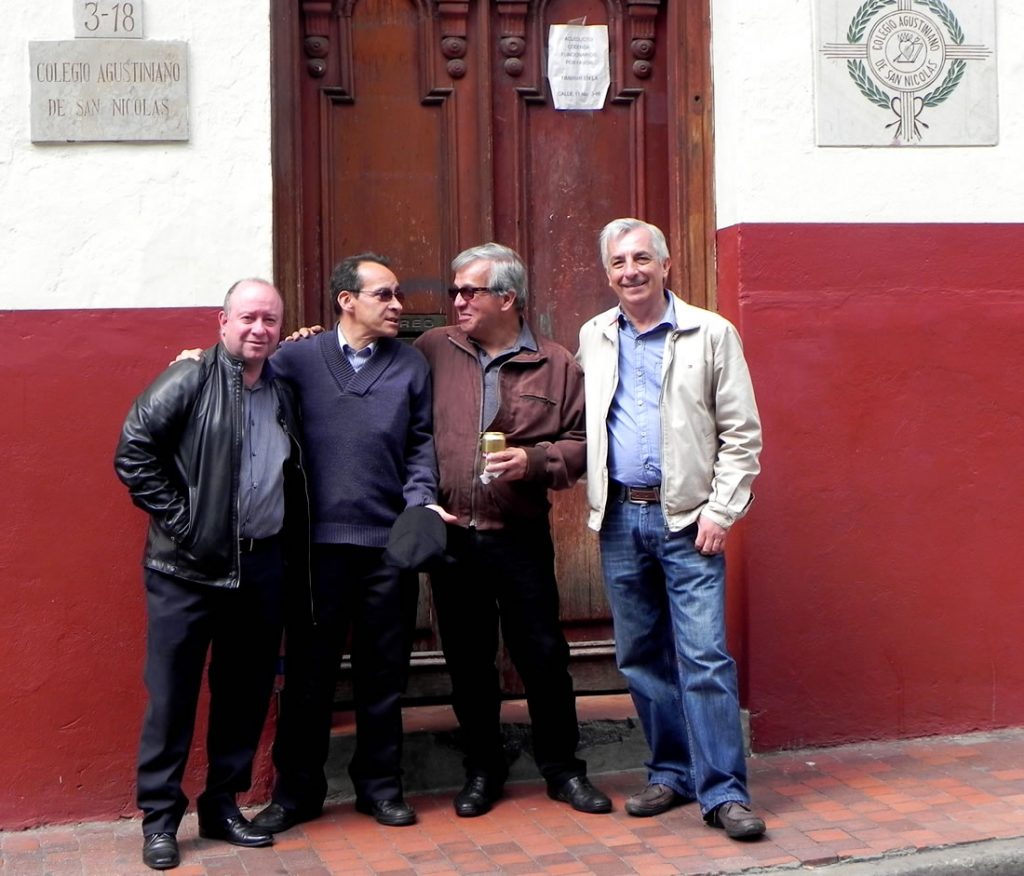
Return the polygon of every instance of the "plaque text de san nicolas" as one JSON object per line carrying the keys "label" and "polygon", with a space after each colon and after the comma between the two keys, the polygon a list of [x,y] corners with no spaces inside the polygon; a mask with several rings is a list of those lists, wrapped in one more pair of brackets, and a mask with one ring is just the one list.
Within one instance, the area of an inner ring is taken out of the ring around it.
{"label": "plaque text de san nicolas", "polygon": [[37,142],[189,140],[186,42],[126,39],[77,39],[60,41],[35,41],[29,43],[31,90],[31,140]]}

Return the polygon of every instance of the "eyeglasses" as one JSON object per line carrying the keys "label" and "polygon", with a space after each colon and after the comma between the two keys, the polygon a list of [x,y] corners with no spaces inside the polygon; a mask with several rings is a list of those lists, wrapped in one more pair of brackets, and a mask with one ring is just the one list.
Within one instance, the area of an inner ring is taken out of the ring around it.
{"label": "eyeglasses", "polygon": [[453,302],[460,294],[465,301],[471,301],[479,293],[488,293],[498,295],[504,295],[508,290],[500,289],[493,289],[489,287],[462,287],[452,286],[447,290],[450,298]]}
{"label": "eyeglasses", "polygon": [[399,289],[382,288],[375,290],[360,290],[353,293],[356,294],[365,294],[373,297],[380,302],[385,303],[396,300],[400,303],[404,303],[405,299],[405,294]]}

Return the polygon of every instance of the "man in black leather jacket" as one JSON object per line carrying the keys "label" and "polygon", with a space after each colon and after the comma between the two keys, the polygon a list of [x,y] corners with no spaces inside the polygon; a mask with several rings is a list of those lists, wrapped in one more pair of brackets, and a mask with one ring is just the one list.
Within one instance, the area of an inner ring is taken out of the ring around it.
{"label": "man in black leather jacket", "polygon": [[260,737],[272,689],[281,637],[285,586],[308,588],[309,510],[295,400],[288,385],[276,378],[267,360],[279,342],[283,303],[275,287],[261,280],[241,280],[230,288],[220,315],[221,341],[196,360],[174,363],[137,398],[125,421],[115,460],[116,473],[129,489],[133,502],[151,516],[143,562],[148,621],[145,678],[149,699],[143,725],[138,764],[138,803],[143,812],[143,862],[154,869],[169,869],[181,862],[175,834],[188,802],[180,786],[192,738],[203,668],[209,650],[210,711],[207,744],[209,766],[205,789],[197,801],[200,835],[250,847],[271,845],[273,835],[250,824],[240,813],[234,797],[251,786],[252,761]]}

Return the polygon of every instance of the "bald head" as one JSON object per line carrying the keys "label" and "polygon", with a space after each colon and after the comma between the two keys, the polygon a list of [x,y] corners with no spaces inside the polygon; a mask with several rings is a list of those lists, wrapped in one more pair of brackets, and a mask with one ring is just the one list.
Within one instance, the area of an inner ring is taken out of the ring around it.
{"label": "bald head", "polygon": [[239,281],[232,285],[225,297],[223,309],[219,316],[222,343],[229,354],[243,361],[246,375],[254,379],[261,373],[263,365],[279,344],[284,307],[283,300],[277,289],[267,281],[256,278],[250,278]]}

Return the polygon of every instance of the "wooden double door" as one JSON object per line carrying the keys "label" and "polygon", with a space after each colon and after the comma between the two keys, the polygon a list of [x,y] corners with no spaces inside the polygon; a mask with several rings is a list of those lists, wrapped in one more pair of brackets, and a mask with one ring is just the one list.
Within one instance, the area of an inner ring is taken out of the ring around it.
{"label": "wooden double door", "polygon": [[[449,319],[450,260],[465,247],[494,240],[518,250],[529,268],[529,319],[534,328],[574,351],[581,322],[615,303],[599,261],[595,236],[608,220],[634,215],[658,224],[666,233],[674,258],[671,283],[686,299],[707,304],[712,284],[711,146],[708,0],[272,0],[272,90],[276,280],[286,293],[290,320],[301,325],[333,320],[325,289],[331,266],[344,256],[368,250],[389,255],[407,297],[403,335]],[[602,586],[596,539],[585,527],[583,487],[556,496],[553,514],[563,621],[572,646],[574,679],[580,691],[616,690],[624,685],[614,666],[611,624]],[[608,25],[611,84],[602,110],[555,110],[545,72],[550,24]],[[422,591],[410,697],[444,698],[448,682],[434,629],[429,587]],[[520,682],[506,666],[505,688],[515,694]]]}

